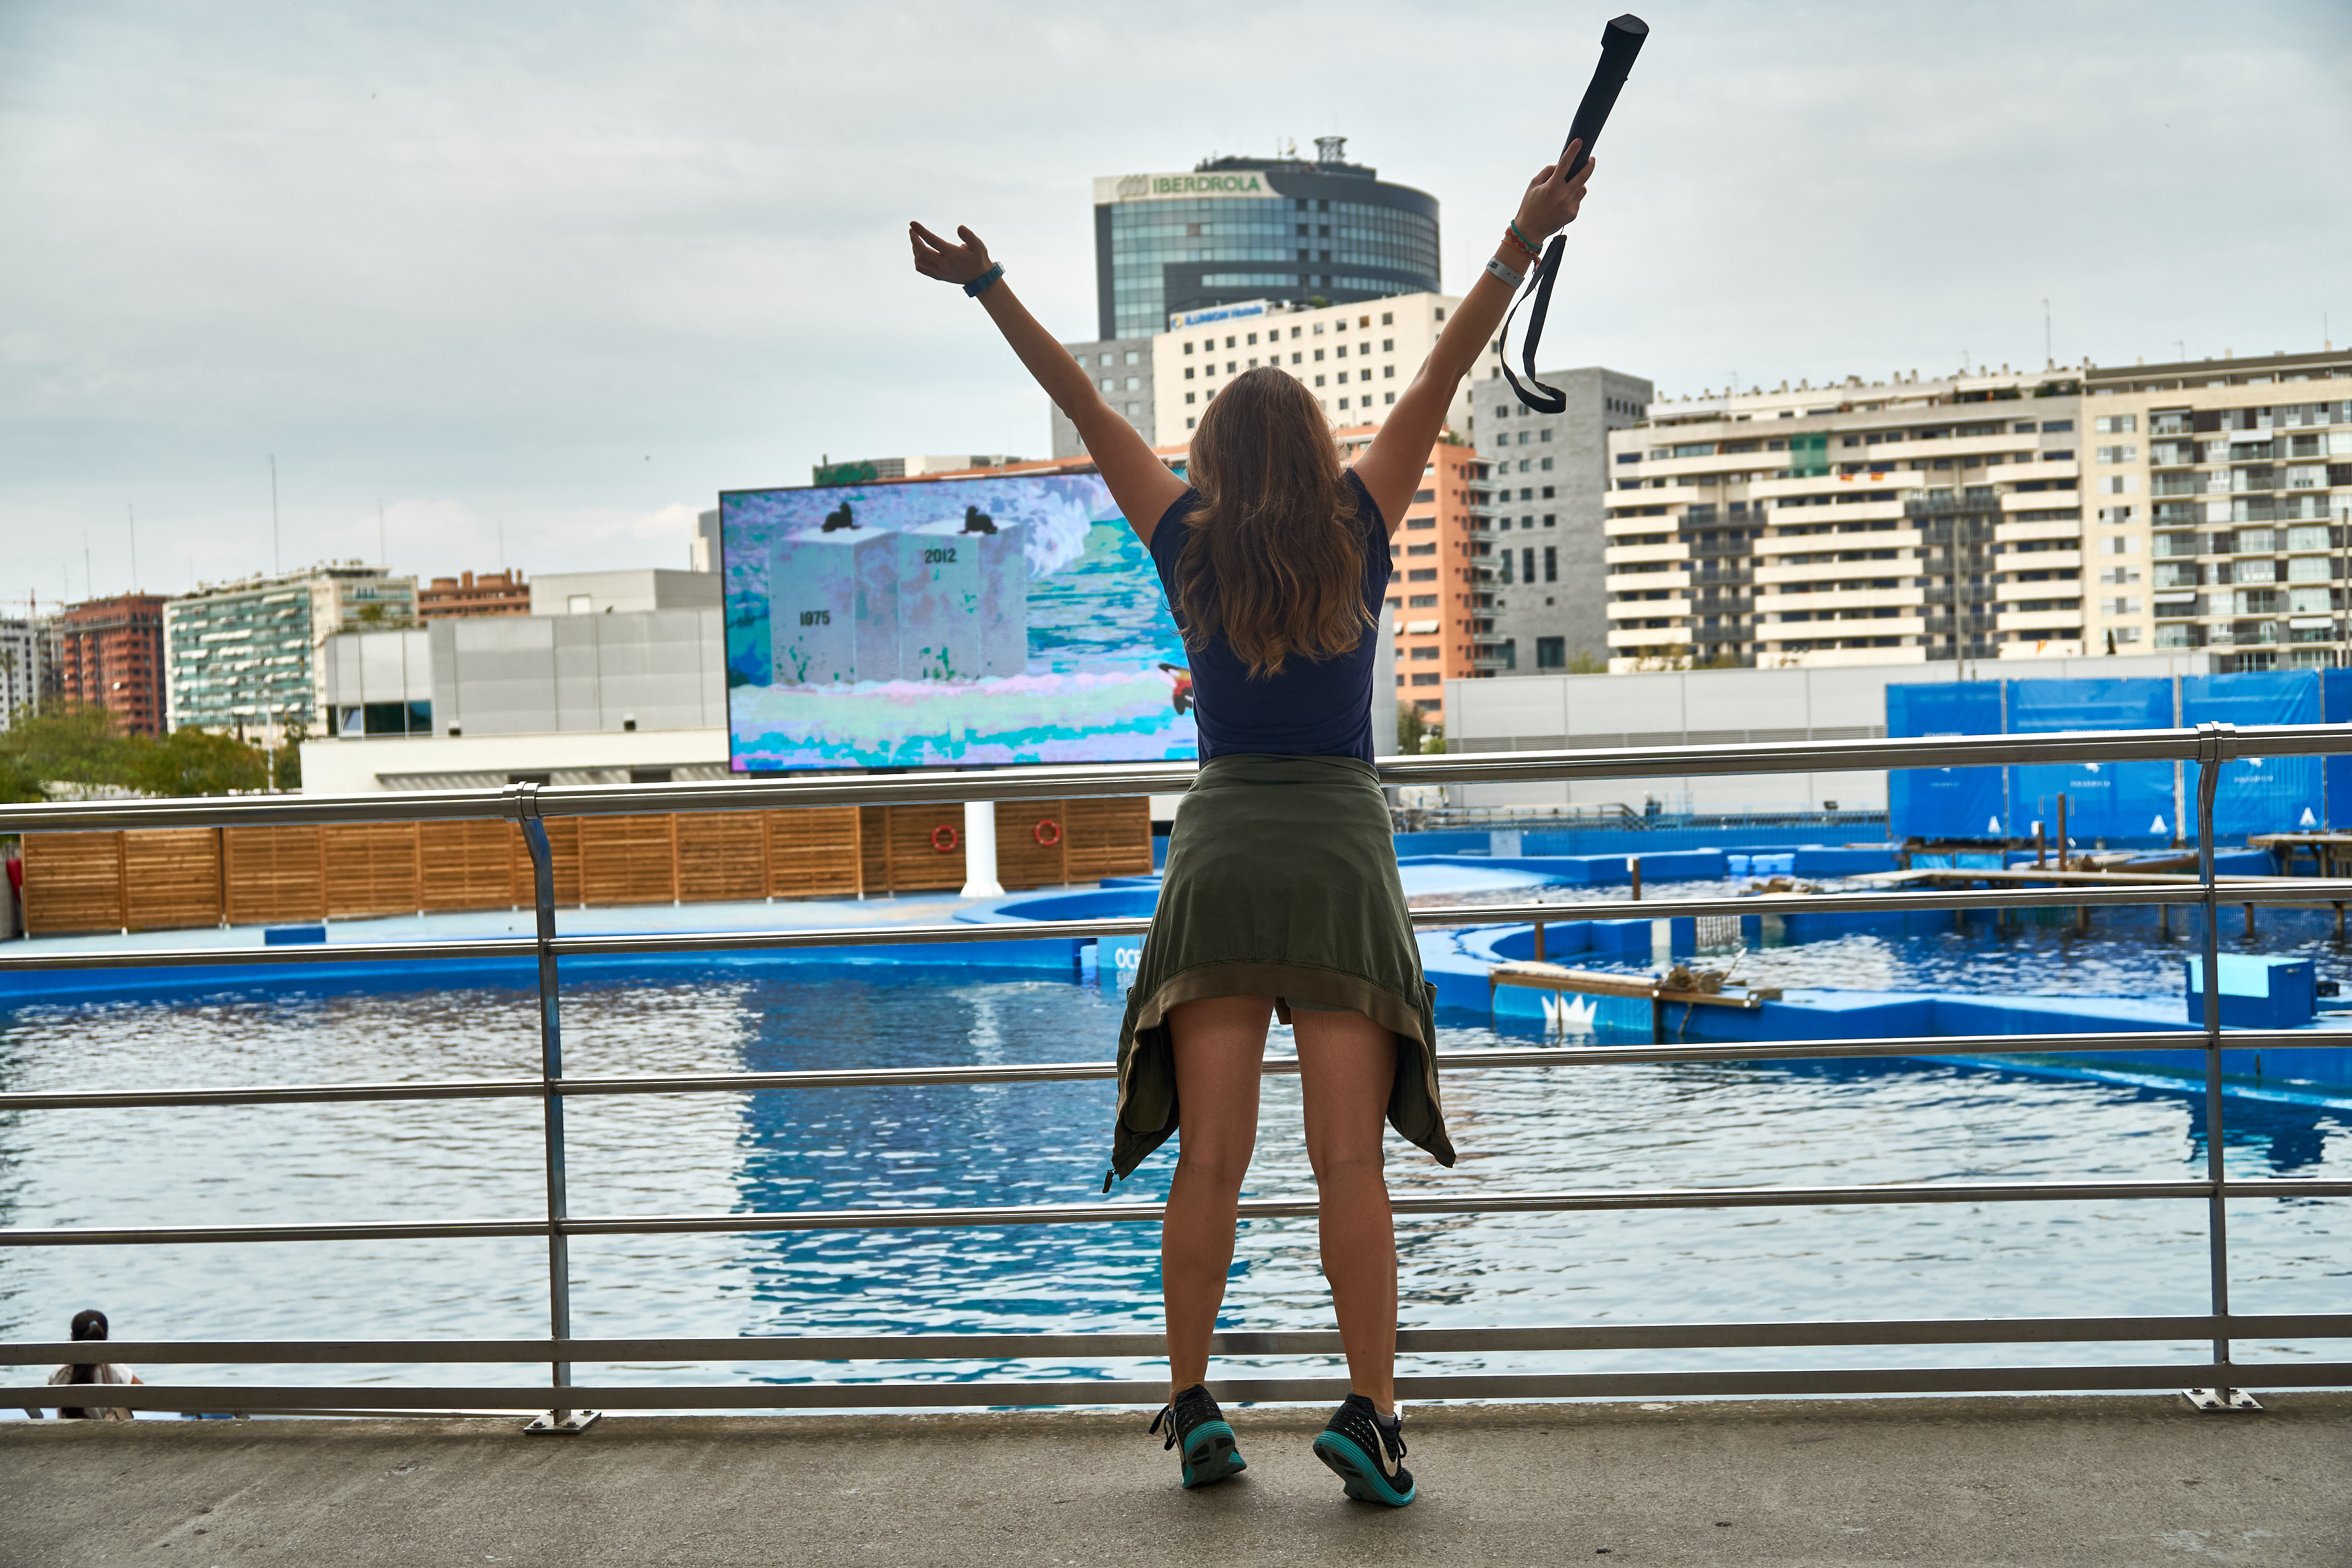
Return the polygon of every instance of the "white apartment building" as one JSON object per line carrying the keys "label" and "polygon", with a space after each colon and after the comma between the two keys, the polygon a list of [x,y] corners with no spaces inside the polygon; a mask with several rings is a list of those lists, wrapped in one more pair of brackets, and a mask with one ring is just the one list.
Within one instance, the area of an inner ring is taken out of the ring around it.
{"label": "white apartment building", "polygon": [[416,620],[415,580],[353,560],[324,563],[299,571],[204,587],[165,603],[163,614],[169,729],[195,726],[215,732],[256,736],[286,729],[319,733],[325,728],[327,698],[319,653],[327,637],[349,627],[403,626]]}
{"label": "white apartment building", "polygon": [[[1424,291],[1323,308],[1260,300],[1172,315],[1170,329],[1150,339],[1154,425],[1160,444],[1187,443],[1209,401],[1236,376],[1262,365],[1280,366],[1310,388],[1335,426],[1378,425],[1433,346],[1459,297]],[[1449,410],[1447,426],[1457,433],[1467,430],[1469,408],[1466,383]]]}
{"label": "white apartment building", "polygon": [[2332,351],[2089,370],[2084,377],[2088,629],[2091,644],[2209,650],[2217,673],[2352,664],[2352,352]]}
{"label": "white apartment building", "polygon": [[2085,645],[2079,371],[2011,372],[1864,382],[1654,402],[1643,423],[1611,434],[1606,559],[1611,673],[1676,668],[1867,664],[2082,653]]}
{"label": "white apartment building", "polygon": [[0,618],[0,731],[12,727],[21,719],[36,715],[42,701],[58,688],[61,664],[58,619],[54,616]]}

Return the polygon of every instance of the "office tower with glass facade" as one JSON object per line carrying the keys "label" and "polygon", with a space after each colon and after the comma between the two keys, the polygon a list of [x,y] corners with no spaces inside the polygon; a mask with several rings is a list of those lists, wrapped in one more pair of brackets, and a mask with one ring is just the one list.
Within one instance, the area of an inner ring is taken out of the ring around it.
{"label": "office tower with glass facade", "polygon": [[1440,289],[1438,202],[1423,191],[1378,180],[1373,168],[1343,161],[1344,137],[1318,138],[1316,159],[1227,157],[1206,161],[1190,172],[1103,177],[1095,181],[1099,339],[1106,340],[1148,337],[1168,329],[1172,315],[1249,299],[1339,304]]}

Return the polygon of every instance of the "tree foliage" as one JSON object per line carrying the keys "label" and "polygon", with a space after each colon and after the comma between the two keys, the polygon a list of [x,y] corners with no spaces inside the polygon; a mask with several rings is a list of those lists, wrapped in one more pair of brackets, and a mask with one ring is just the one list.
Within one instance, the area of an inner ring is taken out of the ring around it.
{"label": "tree foliage", "polygon": [[145,794],[167,797],[223,794],[263,789],[268,779],[268,759],[263,750],[232,737],[188,727],[160,739],[136,742],[125,783]]}
{"label": "tree foliage", "polygon": [[[209,795],[260,790],[269,784],[269,758],[264,749],[233,737],[187,727],[160,739],[121,734],[111,713],[103,708],[51,703],[0,733],[0,800],[25,802],[47,800],[48,786],[116,787],[154,796]],[[294,747],[295,737],[280,751],[278,771],[281,788],[299,788],[299,756]]]}

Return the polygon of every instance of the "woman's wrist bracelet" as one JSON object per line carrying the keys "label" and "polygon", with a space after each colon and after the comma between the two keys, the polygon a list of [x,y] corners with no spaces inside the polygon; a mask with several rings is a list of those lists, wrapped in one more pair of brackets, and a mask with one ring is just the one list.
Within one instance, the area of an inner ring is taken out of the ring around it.
{"label": "woman's wrist bracelet", "polygon": [[1524,283],[1524,275],[1510,269],[1498,256],[1488,259],[1486,264],[1485,271],[1515,291]]}
{"label": "woman's wrist bracelet", "polygon": [[1531,261],[1540,260],[1540,253],[1530,249],[1516,234],[1510,232],[1507,229],[1504,243],[1509,249],[1525,256]]}
{"label": "woman's wrist bracelet", "polygon": [[998,262],[978,277],[962,285],[963,290],[969,297],[977,298],[1000,279],[1005,271],[1003,262]]}
{"label": "woman's wrist bracelet", "polygon": [[1541,259],[1541,247],[1527,238],[1514,219],[1507,225],[1507,231],[1510,238],[1533,258]]}

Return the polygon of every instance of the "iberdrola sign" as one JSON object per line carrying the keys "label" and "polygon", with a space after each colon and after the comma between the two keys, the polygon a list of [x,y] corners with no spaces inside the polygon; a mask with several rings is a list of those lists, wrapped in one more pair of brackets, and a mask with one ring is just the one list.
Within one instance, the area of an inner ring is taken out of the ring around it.
{"label": "iberdrola sign", "polygon": [[1266,185],[1261,172],[1253,171],[1138,174],[1096,180],[1097,202],[1181,199],[1202,197],[1272,198],[1278,194]]}

